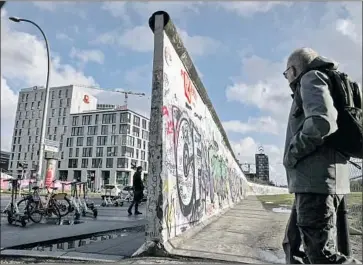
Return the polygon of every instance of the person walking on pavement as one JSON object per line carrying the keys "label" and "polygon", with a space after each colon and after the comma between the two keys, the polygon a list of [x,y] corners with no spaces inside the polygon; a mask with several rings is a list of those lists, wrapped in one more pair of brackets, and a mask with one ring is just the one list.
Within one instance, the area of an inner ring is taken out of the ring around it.
{"label": "person walking on pavement", "polygon": [[[329,264],[360,263],[357,259],[345,256],[337,251],[337,211],[343,197],[350,192],[349,172],[348,163],[349,158],[330,146],[326,139],[339,129],[337,119],[338,113],[329,89],[332,83],[327,74],[321,69],[337,70],[337,63],[324,57],[319,56],[317,52],[309,48],[302,48],[294,51],[288,58],[286,70],[283,74],[288,81],[293,93],[293,100],[288,120],[283,164],[286,170],[289,193],[295,193],[294,207],[287,225],[283,246],[286,256],[286,263],[298,263],[293,258],[299,256],[312,264]],[[305,255],[299,251],[300,243],[303,243]]]}
{"label": "person walking on pavement", "polygon": [[143,197],[143,193],[144,187],[141,174],[142,170],[142,167],[140,166],[136,168],[136,171],[133,176],[133,183],[134,197],[132,202],[128,209],[128,214],[131,215],[132,215],[132,209],[135,204],[135,215],[139,215],[142,214],[142,213],[138,211],[138,208],[139,204]]}

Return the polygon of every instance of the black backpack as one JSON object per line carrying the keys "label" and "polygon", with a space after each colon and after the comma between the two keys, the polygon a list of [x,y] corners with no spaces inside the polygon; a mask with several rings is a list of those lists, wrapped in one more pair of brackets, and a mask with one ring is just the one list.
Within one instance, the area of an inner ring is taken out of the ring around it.
{"label": "black backpack", "polygon": [[362,91],[357,83],[350,80],[347,74],[335,70],[327,69],[316,69],[324,73],[328,76],[330,81],[329,88],[331,94],[334,102],[334,105],[338,112],[338,116],[337,120],[338,130],[334,133],[326,138],[326,143],[347,157],[358,158],[363,159],[363,104]]}

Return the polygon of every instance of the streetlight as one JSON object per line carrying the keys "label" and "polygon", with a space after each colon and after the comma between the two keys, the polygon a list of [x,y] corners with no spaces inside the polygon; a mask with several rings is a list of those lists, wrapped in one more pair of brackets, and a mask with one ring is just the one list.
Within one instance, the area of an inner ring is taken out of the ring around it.
{"label": "streetlight", "polygon": [[45,99],[42,118],[41,133],[40,141],[39,154],[39,158],[37,172],[37,179],[38,181],[40,177],[41,178],[43,162],[44,154],[45,131],[46,127],[46,123],[48,107],[49,95],[49,90],[50,68],[50,51],[47,39],[45,34],[41,28],[34,22],[30,20],[14,17],[9,17],[10,20],[17,23],[22,22],[27,22],[35,26],[41,33],[44,39],[46,47],[47,53],[47,73],[46,82],[45,95]]}

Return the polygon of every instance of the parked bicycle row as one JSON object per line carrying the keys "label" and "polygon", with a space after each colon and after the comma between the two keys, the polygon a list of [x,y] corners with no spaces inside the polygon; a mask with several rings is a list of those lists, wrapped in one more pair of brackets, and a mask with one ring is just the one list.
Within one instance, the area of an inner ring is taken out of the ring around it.
{"label": "parked bicycle row", "polygon": [[[62,192],[57,192],[58,187],[46,187],[42,188],[36,185],[32,187],[32,191],[29,193],[23,193],[18,187],[18,182],[22,180],[16,178],[5,180],[11,182],[12,190],[11,195],[11,199],[3,212],[7,214],[8,224],[14,224],[19,223],[23,226],[26,226],[27,222],[30,220],[35,223],[40,223],[45,218],[50,218],[54,220],[56,224],[61,224],[63,219],[67,216],[74,220],[79,220],[81,216],[91,215],[92,217],[96,218],[98,214],[97,208],[95,206],[94,202],[90,201],[87,195],[88,191],[86,183],[77,181],[62,184]],[[66,185],[71,185],[71,191],[70,196],[64,192]],[[41,196],[41,191],[45,191],[45,196]],[[54,184],[55,181],[51,182]]]}

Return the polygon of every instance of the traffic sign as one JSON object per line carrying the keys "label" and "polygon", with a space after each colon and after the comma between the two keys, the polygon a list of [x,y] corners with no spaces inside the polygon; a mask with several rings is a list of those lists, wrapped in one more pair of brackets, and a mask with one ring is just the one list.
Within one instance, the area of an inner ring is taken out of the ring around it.
{"label": "traffic sign", "polygon": [[45,144],[44,149],[45,151],[52,152],[58,152],[59,150],[59,148],[54,146],[46,145]]}
{"label": "traffic sign", "polygon": [[50,146],[59,148],[60,143],[59,141],[55,141],[47,139],[46,140],[45,138],[44,143],[46,146]]}

